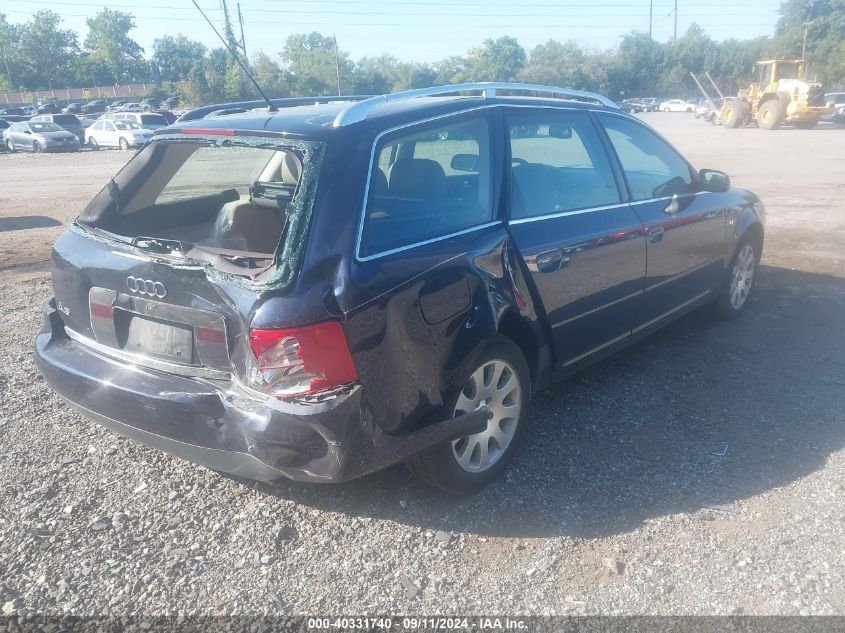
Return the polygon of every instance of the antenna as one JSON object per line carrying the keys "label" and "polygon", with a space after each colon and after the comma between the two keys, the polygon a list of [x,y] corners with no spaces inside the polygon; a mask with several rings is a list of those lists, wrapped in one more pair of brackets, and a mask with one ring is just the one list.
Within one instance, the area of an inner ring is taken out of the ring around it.
{"label": "antenna", "polygon": [[242,62],[239,57],[232,49],[226,41],[220,34],[195,0],[191,0],[194,5],[221,41],[226,49],[232,56],[236,62],[251,81],[263,99],[268,105],[268,112],[277,112],[278,110],[272,103],[255,79]]}

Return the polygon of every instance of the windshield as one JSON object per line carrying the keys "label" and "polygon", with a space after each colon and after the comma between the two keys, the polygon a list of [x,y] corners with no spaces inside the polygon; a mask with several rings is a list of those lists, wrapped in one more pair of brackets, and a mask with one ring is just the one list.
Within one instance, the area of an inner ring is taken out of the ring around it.
{"label": "windshield", "polygon": [[137,123],[133,121],[114,121],[115,127],[120,130],[138,130],[142,127]]}
{"label": "windshield", "polygon": [[37,133],[42,132],[53,132],[62,131],[62,128],[55,124],[51,122],[30,122],[30,127],[32,131]]}
{"label": "windshield", "polygon": [[778,78],[783,79],[799,79],[799,68],[798,64],[790,63],[778,63],[777,70]]}

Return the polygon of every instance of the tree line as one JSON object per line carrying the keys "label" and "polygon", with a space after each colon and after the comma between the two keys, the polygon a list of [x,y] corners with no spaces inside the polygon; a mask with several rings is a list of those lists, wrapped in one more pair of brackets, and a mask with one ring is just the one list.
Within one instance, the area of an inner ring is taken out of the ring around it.
{"label": "tree line", "polygon": [[[751,79],[754,61],[767,58],[799,58],[807,24],[806,47],[811,73],[831,89],[845,86],[845,0],[788,0],[782,4],[774,36],[751,39],[715,41],[695,23],[680,37],[661,43],[638,31],[625,35],[617,49],[600,51],[585,49],[573,41],[550,40],[527,51],[513,36],[488,39],[462,56],[451,56],[434,63],[401,61],[389,54],[353,60],[347,52],[336,49],[336,39],[317,33],[289,35],[281,52],[273,56],[260,50],[246,59],[227,19],[223,37],[251,69],[259,84],[272,96],[332,95],[338,93],[338,74],[341,94],[378,94],[433,85],[470,81],[520,81],[555,85],[600,92],[616,99],[642,96],[693,97],[697,91],[688,73],[709,71],[723,90],[732,93]],[[132,14],[105,8],[87,20],[88,32],[82,41],[76,32],[61,27],[61,16],[49,10],[37,11],[27,23],[11,24],[0,12],[0,51],[6,64],[0,67],[0,90],[27,90],[135,83],[154,83],[162,94],[180,94],[192,105],[256,98],[255,89],[223,46],[210,48],[183,35],[166,35],[155,40],[149,56],[130,35],[135,26]]]}

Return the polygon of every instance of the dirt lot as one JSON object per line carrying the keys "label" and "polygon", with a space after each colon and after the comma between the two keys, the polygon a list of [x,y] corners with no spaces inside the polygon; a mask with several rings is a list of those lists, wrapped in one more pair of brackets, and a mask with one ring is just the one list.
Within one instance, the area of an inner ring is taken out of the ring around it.
{"label": "dirt lot", "polygon": [[229,479],[119,438],[76,415],[49,391],[34,369],[30,347],[40,319],[37,305],[51,290],[38,265],[15,271],[12,262],[43,263],[50,242],[73,216],[129,155],[116,151],[64,156],[0,156],[0,274],[2,341],[0,348],[0,451],[4,456],[0,495],[0,598],[4,612],[245,614],[276,613],[845,614],[845,192],[845,128],[767,131],[717,129],[688,116],[658,113],[646,117],[700,167],[719,168],[762,196],[770,213],[763,262],[748,314],[727,324],[697,313],[537,397],[527,433],[506,480],[469,499],[447,499],[424,488],[399,467],[339,486],[255,485]]}

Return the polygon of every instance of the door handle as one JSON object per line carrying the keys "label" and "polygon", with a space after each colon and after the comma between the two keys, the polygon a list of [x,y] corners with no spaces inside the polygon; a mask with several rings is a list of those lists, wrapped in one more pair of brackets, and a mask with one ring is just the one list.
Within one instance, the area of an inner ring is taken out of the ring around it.
{"label": "door handle", "polygon": [[666,208],[664,209],[664,213],[671,215],[677,214],[680,208],[679,206],[677,193],[672,197]]}
{"label": "door handle", "polygon": [[537,255],[535,259],[536,265],[539,272],[554,272],[560,268],[563,260],[563,253],[561,249],[555,249],[553,250],[544,252]]}

